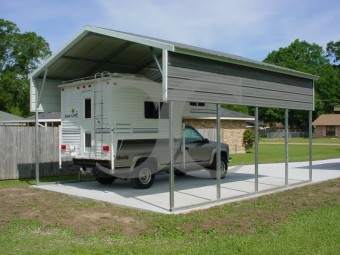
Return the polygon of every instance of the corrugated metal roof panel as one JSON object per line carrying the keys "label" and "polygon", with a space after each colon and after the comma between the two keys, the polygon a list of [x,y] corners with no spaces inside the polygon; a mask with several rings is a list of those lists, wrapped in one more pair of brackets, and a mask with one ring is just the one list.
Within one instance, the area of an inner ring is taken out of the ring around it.
{"label": "corrugated metal roof panel", "polygon": [[[54,55],[45,63],[30,75],[33,77],[42,77],[44,69],[49,67],[48,78],[60,79],[62,80],[79,78],[83,76],[90,76],[99,71],[122,72],[131,72],[136,73],[143,72],[142,69],[154,61],[150,47],[154,48],[157,56],[161,56],[161,50],[164,49],[184,54],[225,62],[237,64],[270,71],[278,72],[300,77],[311,79],[317,79],[317,76],[253,60],[234,55],[202,48],[155,38],[98,27],[86,26],[83,31],[76,36],[69,44],[58,53]],[[105,71],[103,67],[109,68]],[[157,75],[156,80],[160,79]]]}

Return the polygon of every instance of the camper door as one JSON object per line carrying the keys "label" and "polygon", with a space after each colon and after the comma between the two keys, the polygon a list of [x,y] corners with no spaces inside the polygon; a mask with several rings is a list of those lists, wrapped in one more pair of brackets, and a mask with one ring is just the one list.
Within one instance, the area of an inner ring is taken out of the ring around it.
{"label": "camper door", "polygon": [[94,115],[93,106],[93,92],[91,91],[86,91],[82,92],[82,113],[80,127],[81,125],[81,155],[86,158],[94,158],[95,156],[94,143],[94,118],[93,113]]}

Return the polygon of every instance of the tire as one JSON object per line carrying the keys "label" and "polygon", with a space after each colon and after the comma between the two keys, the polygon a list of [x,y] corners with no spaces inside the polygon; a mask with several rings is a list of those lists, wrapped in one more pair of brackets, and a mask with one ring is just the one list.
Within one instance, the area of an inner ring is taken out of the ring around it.
{"label": "tire", "polygon": [[112,184],[115,180],[117,178],[113,177],[96,177],[96,181],[101,184],[104,185],[108,185]]}
{"label": "tire", "polygon": [[147,189],[151,187],[154,181],[155,176],[154,173],[154,165],[149,162],[143,162],[143,163],[136,167],[135,169],[134,176],[138,177],[136,178],[131,178],[131,183],[134,188],[139,189]]}
{"label": "tire", "polygon": [[[227,160],[225,156],[221,155],[221,179],[225,178],[226,175],[228,170],[228,165]],[[211,170],[209,171],[210,175],[212,178],[216,178],[217,177],[216,172],[216,157],[215,155],[213,162],[210,167]]]}

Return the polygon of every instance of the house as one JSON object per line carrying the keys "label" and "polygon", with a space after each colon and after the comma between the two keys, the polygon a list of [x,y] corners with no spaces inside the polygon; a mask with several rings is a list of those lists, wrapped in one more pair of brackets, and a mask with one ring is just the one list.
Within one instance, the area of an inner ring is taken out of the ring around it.
{"label": "house", "polygon": [[315,128],[315,137],[319,138],[324,137],[340,137],[340,114],[323,114],[320,116],[312,123]]}
{"label": "house", "polygon": [[334,112],[336,113],[340,113],[340,105],[338,105],[334,107]]}
{"label": "house", "polygon": [[[26,118],[24,118],[4,112],[0,111],[0,126],[34,126],[35,124],[35,116],[31,116]],[[60,112],[43,112],[45,113],[40,113],[38,114],[39,122],[39,126],[50,127],[58,127],[61,123],[61,116]]]}
{"label": "house", "polygon": [[25,119],[24,118],[14,115],[10,114],[6,112],[0,111],[0,125],[20,125],[21,121]]}
{"label": "house", "polygon": [[[227,109],[221,108],[221,138],[223,143],[229,144],[230,153],[245,153],[245,148],[243,144],[243,134],[247,127],[249,121],[253,121],[256,119],[254,117],[237,112]],[[216,141],[216,119],[215,115],[207,117],[210,114],[202,113],[201,112],[201,116],[194,117],[193,114],[183,116],[183,123],[190,125],[194,127],[204,136],[210,140]],[[196,106],[199,107],[199,105]]]}
{"label": "house", "polygon": [[[49,127],[57,127],[61,125],[61,113],[59,112],[43,112],[38,114],[38,118],[39,124],[40,126]],[[28,126],[34,126],[35,124],[35,116],[36,115],[25,118],[25,122],[26,122]]]}

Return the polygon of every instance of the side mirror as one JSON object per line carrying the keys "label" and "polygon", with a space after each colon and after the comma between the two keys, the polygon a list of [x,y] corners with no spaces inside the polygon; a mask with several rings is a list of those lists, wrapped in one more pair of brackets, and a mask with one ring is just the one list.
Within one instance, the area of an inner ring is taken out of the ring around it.
{"label": "side mirror", "polygon": [[209,139],[205,138],[204,138],[203,142],[205,143],[209,143],[210,142]]}

